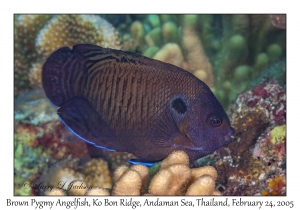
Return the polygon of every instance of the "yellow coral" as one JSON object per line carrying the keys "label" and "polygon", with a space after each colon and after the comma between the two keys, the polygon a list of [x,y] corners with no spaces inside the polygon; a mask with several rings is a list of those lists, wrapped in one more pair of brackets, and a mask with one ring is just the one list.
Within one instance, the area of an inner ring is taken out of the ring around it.
{"label": "yellow coral", "polygon": [[180,47],[175,43],[169,43],[165,45],[154,55],[153,59],[159,60],[161,61],[175,65],[181,68],[184,68],[184,58]]}
{"label": "yellow coral", "polygon": [[[149,171],[147,167],[143,165],[134,165],[129,168],[126,166],[121,166],[116,169],[114,173],[114,184],[111,195],[125,196],[123,195],[221,195],[221,192],[215,190],[215,181],[217,177],[217,172],[213,167],[209,166],[193,169],[189,168],[189,160],[187,154],[183,151],[173,151],[161,164],[161,168],[153,177],[148,187],[148,192],[147,187],[149,176]],[[109,191],[101,187],[89,187],[82,179],[74,182],[69,185],[69,190],[67,194],[72,195],[110,195]],[[99,166],[98,162],[105,162],[102,160],[91,160],[85,167],[82,175],[84,180],[93,173],[96,176],[101,176],[101,173],[97,172]],[[77,173],[69,169],[64,169],[63,171],[67,171],[69,175],[65,177],[71,178],[78,177],[78,171]],[[85,169],[88,165],[89,170]],[[60,180],[63,176],[59,176]],[[62,168],[60,172],[62,173]]]}
{"label": "yellow coral", "polygon": [[51,170],[50,171],[46,176],[45,180],[52,186],[56,186],[65,190],[67,190],[70,183],[74,181],[75,180],[83,180],[83,174],[80,173],[73,170],[74,169],[66,168],[55,168]]}
{"label": "yellow coral", "polygon": [[270,131],[271,137],[271,143],[273,144],[277,144],[284,141],[286,137],[286,125],[280,125],[282,126],[278,126],[272,129],[271,133]]}
{"label": "yellow coral", "polygon": [[50,190],[47,190],[45,193],[46,196],[65,196],[65,194],[63,190],[59,188],[54,188]]}
{"label": "yellow coral", "polygon": [[[78,185],[82,185],[81,189],[82,188],[87,187],[85,188],[94,187],[112,188],[112,181],[108,166],[104,160],[100,159],[92,159],[84,165],[83,170],[79,171],[76,171],[70,168],[65,167],[61,166],[62,167],[56,167],[52,168],[49,172],[44,178],[45,181],[52,186],[56,186],[65,189],[63,190],[68,190],[68,188],[74,185],[74,190]],[[73,194],[79,195],[79,191],[77,191]],[[83,195],[86,190],[80,193]],[[72,190],[71,193],[72,195]]]}
{"label": "yellow coral", "polygon": [[186,52],[186,58],[187,66],[188,66],[186,70],[191,71],[200,70],[198,69],[204,70],[206,74],[203,81],[204,82],[210,87],[213,87],[214,77],[212,70],[212,66],[208,58],[205,53],[203,46],[200,39],[199,39],[197,34],[195,28],[193,27],[189,24],[184,24],[182,31],[182,42],[183,48]]}
{"label": "yellow coral", "polygon": [[220,195],[221,193],[215,190],[215,181],[217,177],[217,171],[213,167],[209,166],[205,166],[203,167],[190,169],[188,166],[189,164],[189,160],[187,154],[183,151],[173,151],[166,159],[162,161],[160,170],[152,179],[148,190],[150,195],[214,195]]}
{"label": "yellow coral", "polygon": [[85,182],[92,187],[96,187],[111,188],[112,186],[112,181],[107,162],[101,159],[93,159],[91,160],[85,164],[83,172],[85,176],[84,179]]}
{"label": "yellow coral", "polygon": [[46,57],[55,50],[60,47],[67,46],[71,47],[72,46],[79,43],[87,43],[96,44],[104,47],[108,47],[120,50],[121,46],[118,33],[112,25],[104,19],[96,15],[55,15],[53,18],[53,15],[20,15],[15,17],[15,27],[14,66],[15,88],[15,93],[21,89],[27,89],[32,87],[41,87],[41,78],[40,76],[43,62]]}
{"label": "yellow coral", "polygon": [[119,166],[114,172],[114,176],[113,178],[115,183],[129,168],[129,167],[125,165],[121,165],[123,166]]}
{"label": "yellow coral", "polygon": [[[149,189],[150,194],[155,195],[183,195],[187,188],[189,182],[191,178],[191,171],[189,167],[185,165],[181,164],[173,164],[163,169],[169,171],[171,175],[170,178],[168,174],[168,176],[170,180],[170,182],[165,182],[168,184],[164,185],[161,185],[162,182],[161,179],[164,180],[166,177],[162,175],[164,174],[156,174],[150,184]],[[156,190],[159,189],[159,191]]]}
{"label": "yellow coral", "polygon": [[76,180],[72,182],[71,182],[68,187],[69,196],[70,195],[85,195],[85,194],[87,191],[89,187],[86,183],[80,180]]}
{"label": "yellow coral", "polygon": [[88,196],[109,196],[110,194],[106,189],[98,187],[94,188],[92,188],[87,191],[85,195]]}
{"label": "yellow coral", "polygon": [[15,15],[14,39],[14,87],[15,93],[22,89],[27,89],[31,87],[29,83],[28,72],[32,65],[38,58],[38,54],[35,48],[35,39],[39,31],[52,16],[53,15]]}
{"label": "yellow coral", "polygon": [[186,193],[186,195],[202,195],[200,196],[207,195],[211,195],[214,193],[215,189],[215,182],[213,178],[211,176],[207,175],[203,175],[198,178],[191,184]]}
{"label": "yellow coral", "polygon": [[189,165],[189,158],[187,154],[183,151],[179,150],[178,151],[174,151],[168,155],[166,159],[164,159],[161,163],[161,168],[166,168],[166,167],[174,164],[178,164]]}
{"label": "yellow coral", "polygon": [[140,193],[142,185],[142,178],[140,174],[137,171],[129,169],[121,176],[115,184],[113,188],[112,195],[122,195],[120,196],[127,195],[132,195],[132,196],[136,195],[140,195]]}
{"label": "yellow coral", "polygon": [[149,176],[149,172],[148,167],[147,167],[143,165],[137,164],[139,165],[134,165],[129,168],[132,170],[133,170],[137,171],[140,175],[142,180],[141,193],[143,194],[146,188],[147,183]]}
{"label": "yellow coral", "polygon": [[149,186],[149,195],[166,195],[167,193],[167,189],[164,187],[169,186],[170,186],[172,175],[172,174],[169,170],[165,169],[163,169],[158,172],[157,173],[153,178]]}
{"label": "yellow coral", "polygon": [[113,26],[104,19],[98,16],[94,15],[58,15],[53,17],[49,22],[39,33],[36,40],[36,47],[40,55],[47,56],[59,47],[66,46],[70,47],[76,44],[81,43],[90,43],[102,46],[103,47],[110,47],[116,49],[120,49],[120,42],[117,31],[115,30]]}
{"label": "yellow coral", "polygon": [[213,178],[214,182],[217,178],[217,174],[218,176],[216,169],[214,167],[210,166],[204,166],[202,167],[190,169],[192,170],[192,181],[193,181],[202,176],[206,174],[206,175],[210,175]]}

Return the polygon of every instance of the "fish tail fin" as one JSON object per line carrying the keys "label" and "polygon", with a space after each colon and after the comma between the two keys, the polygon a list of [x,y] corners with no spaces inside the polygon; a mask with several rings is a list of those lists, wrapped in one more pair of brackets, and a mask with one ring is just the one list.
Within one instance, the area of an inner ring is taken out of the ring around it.
{"label": "fish tail fin", "polygon": [[84,73],[84,60],[80,54],[76,53],[68,47],[62,47],[51,54],[47,59],[43,66],[42,75],[42,84],[46,95],[49,99],[53,105],[58,107],[67,101],[74,97],[80,97],[81,95],[82,86],[84,83],[85,76]]}

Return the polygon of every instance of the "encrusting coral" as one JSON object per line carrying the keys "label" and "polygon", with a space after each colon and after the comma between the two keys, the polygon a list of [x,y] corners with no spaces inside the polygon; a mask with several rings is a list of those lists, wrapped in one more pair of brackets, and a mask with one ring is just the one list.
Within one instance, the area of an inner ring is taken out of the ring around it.
{"label": "encrusting coral", "polygon": [[62,46],[68,46],[70,47],[78,43],[90,43],[102,46],[103,47],[108,47],[116,49],[120,49],[120,41],[118,36],[118,32],[113,28],[113,26],[104,19],[98,16],[94,15],[57,15],[52,18],[39,32],[38,36],[37,36],[35,45],[39,54],[44,58],[58,48]]}
{"label": "encrusting coral", "polygon": [[27,89],[33,87],[41,87],[41,81],[40,77],[42,65],[45,59],[52,52],[60,47],[67,46],[71,47],[72,46],[79,43],[89,43],[116,49],[121,49],[121,41],[119,38],[118,33],[112,25],[104,19],[97,15],[19,15],[15,21],[15,60],[14,64],[15,88],[15,94],[21,89]]}
{"label": "encrusting coral", "polygon": [[31,87],[28,76],[32,63],[36,62],[38,58],[38,54],[35,48],[35,39],[39,31],[47,22],[53,15],[15,15],[14,44],[14,92],[16,93],[23,89],[27,89]]}
{"label": "encrusting coral", "polygon": [[[221,187],[223,195],[237,195],[241,196],[248,195],[285,195],[286,189],[282,187],[274,192],[268,185],[269,181],[278,177],[284,177],[286,173],[286,91],[275,81],[268,82],[264,82],[256,86],[252,89],[240,95],[237,99],[235,103],[230,106],[229,113],[231,124],[236,133],[234,141],[216,151],[214,159],[215,165],[218,172],[218,186],[223,186]],[[278,184],[283,186],[283,182]]]}
{"label": "encrusting coral", "polygon": [[[160,164],[160,170],[153,175],[150,175],[152,169],[143,165],[121,166],[114,171],[114,184],[111,191],[111,195],[117,195],[121,196],[128,195],[204,195],[222,195],[219,191],[215,189],[215,183],[217,176],[216,170],[211,166],[207,166],[199,168],[189,168],[189,159],[187,155],[184,151],[174,151],[164,160]],[[82,189],[74,189],[68,191],[67,195],[110,195],[109,191],[103,188],[107,187],[100,187],[94,188],[88,187],[86,183],[76,180],[72,186],[72,182],[69,184],[70,188],[77,182],[77,186],[82,186]],[[157,168],[157,164],[151,167]],[[90,188],[87,191],[86,188]]]}

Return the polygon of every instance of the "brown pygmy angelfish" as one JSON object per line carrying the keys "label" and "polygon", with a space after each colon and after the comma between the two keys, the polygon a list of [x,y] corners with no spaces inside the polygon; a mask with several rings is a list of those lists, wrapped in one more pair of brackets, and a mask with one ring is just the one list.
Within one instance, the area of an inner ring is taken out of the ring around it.
{"label": "brown pygmy angelfish", "polygon": [[113,151],[127,152],[132,153],[146,162],[159,161],[165,158],[174,150],[184,150],[192,161],[209,154],[231,141],[234,131],[224,110],[214,95],[206,84],[187,71],[173,65],[139,55],[134,53],[111,49],[89,44],[76,44],[73,48],[63,47],[55,51],[47,58],[42,71],[42,83],[46,95],[54,106],[58,107],[57,112],[60,118],[75,135],[97,147]]}

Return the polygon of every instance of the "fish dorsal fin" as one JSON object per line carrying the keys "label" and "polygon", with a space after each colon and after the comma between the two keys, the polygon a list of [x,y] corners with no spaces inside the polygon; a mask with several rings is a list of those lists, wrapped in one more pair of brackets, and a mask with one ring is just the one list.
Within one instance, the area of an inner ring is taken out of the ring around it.
{"label": "fish dorsal fin", "polygon": [[111,144],[108,140],[109,138],[113,138],[115,132],[103,121],[101,117],[86,99],[79,97],[75,97],[70,100],[66,102],[59,108],[58,108],[57,112],[60,118],[63,122],[75,135],[89,143],[94,145],[100,148],[103,148],[109,150],[114,151]]}

